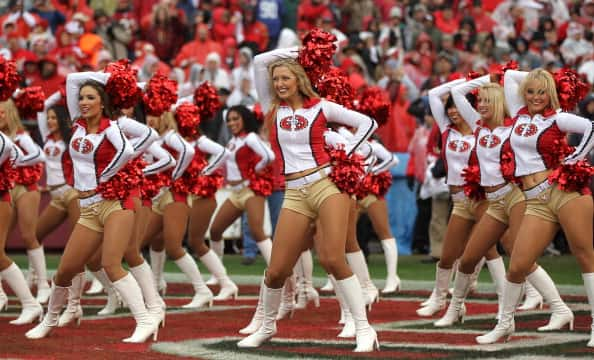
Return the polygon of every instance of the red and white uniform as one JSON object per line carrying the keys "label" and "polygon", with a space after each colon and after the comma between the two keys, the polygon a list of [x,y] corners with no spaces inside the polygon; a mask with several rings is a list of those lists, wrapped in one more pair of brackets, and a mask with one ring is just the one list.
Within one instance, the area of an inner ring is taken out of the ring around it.
{"label": "red and white uniform", "polygon": [[60,92],[56,92],[47,99],[44,104],[44,111],[37,113],[38,128],[44,142],[43,151],[45,155],[46,180],[46,184],[51,187],[66,184],[62,164],[64,155],[67,149],[67,145],[63,139],[54,136],[49,130],[47,118],[47,110],[62,98]]}
{"label": "red and white uniform", "polygon": [[8,136],[0,132],[0,201],[11,203],[10,190],[13,186],[12,181],[13,179],[9,178],[9,173],[12,169],[12,165],[9,160],[17,161],[19,157],[22,157],[23,155],[19,148],[12,142]]}
{"label": "red and white uniform", "polygon": [[565,140],[566,133],[578,133],[583,134],[582,140],[573,153],[566,157],[564,163],[569,164],[577,162],[585,157],[594,145],[594,125],[587,119],[567,112],[548,110],[543,114],[529,115],[519,91],[520,84],[528,73],[514,70],[507,70],[504,76],[504,88],[506,101],[510,114],[516,119],[510,136],[511,146],[514,151],[515,161],[515,176],[525,176],[553,168],[556,164],[551,163],[547,154],[554,153],[560,142]]}
{"label": "red and white uniform", "polygon": [[[390,167],[396,166],[399,162],[398,158],[384,147],[380,142],[373,140],[366,141],[356,152],[364,158],[367,172],[376,175],[385,171],[389,171]],[[343,127],[339,127],[338,132],[345,139],[350,139],[353,135],[349,130]]]}
{"label": "red and white uniform", "polygon": [[480,186],[495,186],[503,184],[507,182],[504,178],[501,169],[501,160],[504,152],[511,149],[509,138],[510,139],[512,127],[512,121],[505,121],[503,126],[499,126],[493,129],[486,126],[482,126],[480,121],[481,116],[474,108],[466,98],[466,94],[474,89],[486,84],[490,83],[490,75],[486,75],[463,83],[454,87],[451,92],[458,111],[473,131],[476,136],[476,144],[475,149],[480,171]]}
{"label": "red and white uniform", "polygon": [[16,167],[23,167],[32,166],[45,161],[45,157],[44,153],[41,149],[33,140],[28,133],[24,131],[19,131],[15,136],[14,140],[14,144],[19,147],[23,154],[23,156],[16,161],[15,164]]}
{"label": "red and white uniform", "polygon": [[149,164],[143,169],[143,175],[146,176],[151,175],[155,175],[162,172],[172,168],[175,166],[176,162],[172,155],[168,152],[162,147],[162,141],[159,139],[151,144],[148,148],[143,155],[143,159]]}
{"label": "red and white uniform", "polygon": [[[228,142],[227,147],[228,156],[226,158],[226,178],[228,182],[234,182],[243,180],[248,178],[251,171],[259,172],[263,169],[275,159],[275,155],[269,147],[261,140],[257,134],[253,133],[249,133],[238,136],[235,136]],[[249,165],[256,163],[254,169],[250,169]]]}
{"label": "red and white uniform", "polygon": [[[324,133],[326,131],[328,122],[335,122],[358,130],[345,146],[345,151],[349,154],[358,148],[377,128],[377,123],[372,119],[360,113],[347,109],[342,106],[324,99],[305,99],[302,108],[294,110],[288,105],[283,103],[279,104],[270,134],[271,143],[276,155],[282,162],[281,172],[286,175],[318,167],[330,163],[330,158],[325,148]],[[270,78],[267,66],[276,60],[284,58],[290,58],[294,59],[298,56],[297,47],[288,49],[280,49],[257,55],[254,60],[256,85],[263,112],[267,113],[271,107]]]}
{"label": "red and white uniform", "polygon": [[95,190],[99,184],[107,181],[119,171],[133,156],[133,149],[130,143],[125,137],[115,121],[111,121],[106,118],[101,118],[97,133],[87,133],[87,121],[81,118],[73,125],[73,134],[69,146],[69,151],[73,166],[73,187],[79,191],[84,191]]}
{"label": "red and white uniform", "polygon": [[184,139],[178,133],[173,130],[171,130],[162,135],[161,140],[162,145],[174,158],[176,162],[175,166],[172,171],[171,176],[172,180],[176,180],[181,177],[191,162],[195,153],[193,146]]}
{"label": "red and white uniform", "polygon": [[475,143],[475,138],[474,134],[464,135],[458,131],[456,127],[451,122],[446,113],[446,110],[441,98],[450,92],[453,87],[463,83],[465,79],[459,79],[441,85],[430,90],[428,94],[430,108],[441,133],[442,137],[442,152],[447,169],[446,183],[451,186],[462,186],[466,183],[462,176],[462,170],[468,166]]}
{"label": "red and white uniform", "polygon": [[155,140],[159,137],[156,131],[148,126],[125,116],[123,116],[117,119],[117,123],[121,130],[132,145],[134,152],[134,157],[139,156],[146,151]]}
{"label": "red and white uniform", "polygon": [[207,136],[201,135],[194,143],[196,151],[199,151],[206,155],[210,155],[208,163],[202,171],[202,175],[210,175],[216,170],[225,164],[225,161],[229,153],[223,146],[211,140]]}

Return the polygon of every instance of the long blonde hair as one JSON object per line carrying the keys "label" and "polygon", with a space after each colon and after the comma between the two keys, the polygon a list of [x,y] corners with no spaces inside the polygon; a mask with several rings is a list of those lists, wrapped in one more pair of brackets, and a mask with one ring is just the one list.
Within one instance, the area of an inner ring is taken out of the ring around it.
{"label": "long blonde hair", "polygon": [[175,118],[172,112],[166,111],[168,112],[165,112],[160,116],[159,127],[160,128],[156,129],[159,134],[163,134],[170,130],[178,131],[177,122],[176,124]]}
{"label": "long blonde hair", "polygon": [[25,130],[20,118],[17,108],[12,99],[9,99],[3,102],[0,102],[0,106],[2,106],[5,112],[6,121],[7,125],[7,130],[6,135],[11,138],[14,138],[17,132]]}
{"label": "long blonde hair", "polygon": [[311,99],[320,97],[314,90],[307,74],[301,65],[295,59],[281,59],[269,64],[268,68],[269,78],[269,92],[271,95],[271,104],[270,109],[266,117],[266,121],[269,127],[273,119],[275,118],[277,110],[281,100],[276,93],[273,82],[273,73],[276,68],[281,67],[285,67],[296,76],[298,91],[302,97]]}
{"label": "long blonde hair", "polygon": [[549,96],[550,102],[550,107],[554,110],[560,109],[560,104],[556,87],[554,79],[550,72],[546,70],[541,68],[537,68],[529,72],[527,76],[523,80],[520,85],[519,94],[525,102],[525,94],[526,88],[528,83],[532,81],[537,81],[542,84],[546,91]]}
{"label": "long blonde hair", "polygon": [[505,118],[508,114],[503,89],[499,84],[493,83],[487,83],[489,84],[482,85],[479,89],[478,95],[480,99],[484,100],[488,103],[491,108],[493,113],[492,117],[489,121],[490,125],[497,127],[502,126]]}

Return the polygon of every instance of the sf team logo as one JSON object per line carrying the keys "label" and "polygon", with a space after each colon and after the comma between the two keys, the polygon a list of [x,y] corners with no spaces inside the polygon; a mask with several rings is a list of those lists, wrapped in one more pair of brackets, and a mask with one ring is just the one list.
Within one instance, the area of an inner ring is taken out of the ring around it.
{"label": "sf team logo", "polygon": [[285,130],[292,131],[296,131],[301,130],[307,127],[308,125],[308,120],[302,116],[300,115],[293,115],[295,116],[291,116],[283,118],[280,122],[280,127]]}
{"label": "sf team logo", "polygon": [[457,152],[464,152],[468,151],[471,147],[470,143],[467,142],[463,140],[452,140],[448,142],[448,146],[449,150]]}
{"label": "sf team logo", "polygon": [[483,147],[488,148],[492,148],[497,146],[501,144],[501,140],[497,135],[493,134],[489,135],[485,135],[479,139],[479,144]]}
{"label": "sf team logo", "polygon": [[529,123],[527,124],[521,124],[516,127],[514,131],[518,135],[524,137],[530,137],[534,135],[538,132],[538,127],[534,124]]}
{"label": "sf team logo", "polygon": [[94,149],[92,142],[87,139],[83,138],[77,138],[72,141],[72,146],[74,150],[83,154],[87,154],[92,152]]}
{"label": "sf team logo", "polygon": [[49,157],[55,157],[61,154],[59,153],[61,152],[59,148],[54,146],[49,146],[44,149],[45,154]]}

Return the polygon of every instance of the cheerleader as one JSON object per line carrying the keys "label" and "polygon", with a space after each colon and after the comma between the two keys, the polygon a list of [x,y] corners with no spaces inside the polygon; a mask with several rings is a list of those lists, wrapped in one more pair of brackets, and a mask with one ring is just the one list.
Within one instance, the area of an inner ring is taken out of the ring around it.
{"label": "cheerleader", "polygon": [[45,159],[45,154],[26,131],[21,122],[18,111],[13,101],[9,99],[2,103],[5,119],[4,123],[0,129],[3,133],[13,140],[14,144],[20,148],[24,155],[23,159],[17,165],[17,173],[16,184],[11,190],[11,199],[14,210],[12,225],[15,216],[21,236],[27,249],[27,255],[30,266],[30,270],[27,275],[31,284],[35,283],[37,287],[37,300],[41,303],[46,303],[49,297],[50,289],[48,284],[44,251],[37,239],[36,230],[39,211],[40,195],[37,183],[41,176]]}
{"label": "cheerleader", "polygon": [[[0,248],[0,275],[13,291],[16,295],[21,303],[22,309],[21,313],[17,319],[10,321],[11,324],[18,325],[27,324],[39,319],[43,316],[43,309],[39,302],[33,296],[20,269],[6,254],[5,247],[10,225],[12,206],[10,191],[15,173],[12,162],[18,166],[25,157],[19,148],[11,141],[9,137],[0,131]],[[12,100],[0,103],[0,128],[5,128],[10,116],[16,116],[16,114],[10,115],[14,105],[10,106],[6,106],[7,102],[12,103]],[[8,299],[0,284],[0,310],[8,308]]]}
{"label": "cheerleader", "polygon": [[[434,324],[439,327],[452,326],[457,320],[463,320],[465,313],[463,302],[470,286],[470,277],[478,262],[501,237],[511,240],[503,243],[506,252],[511,253],[525,208],[524,196],[518,186],[506,180],[502,166],[512,156],[509,141],[512,126],[511,119],[507,118],[503,89],[499,84],[490,83],[490,74],[479,78],[458,85],[452,89],[452,96],[462,116],[476,135],[477,141],[475,149],[481,186],[485,191],[489,203],[487,211],[475,228],[460,260],[455,279],[452,299],[445,315]],[[538,329],[540,331],[555,330],[559,329],[568,322],[573,322],[573,314],[561,299],[555,286],[545,270],[535,265],[531,268],[534,285],[545,297],[551,306],[553,313],[549,324]],[[500,313],[505,279],[505,266],[500,256],[486,261],[490,273],[495,283]],[[466,98],[466,94],[478,88],[477,110]],[[507,236],[503,236],[507,229]]]}
{"label": "cheerleader", "polygon": [[257,347],[276,334],[276,317],[281,300],[282,287],[306,245],[310,224],[315,218],[319,218],[324,241],[317,245],[321,265],[336,278],[336,286],[341,289],[355,322],[357,346],[355,352],[368,352],[379,346],[376,332],[368,323],[365,308],[365,303],[360,284],[347,265],[344,252],[348,222],[349,200],[328,177],[330,170],[330,156],[324,148],[324,133],[327,122],[335,122],[358,129],[345,150],[349,154],[356,150],[372,133],[378,126],[373,119],[326,100],[320,99],[314,91],[302,66],[295,61],[297,48],[277,50],[261,54],[255,58],[256,86],[265,114],[270,110],[272,144],[278,157],[282,162],[282,171],[286,180],[285,197],[275,232],[270,262],[261,291],[263,300],[264,316],[261,328],[238,343],[238,347]]}
{"label": "cheerleader", "polygon": [[[181,245],[185,235],[190,212],[191,198],[188,189],[174,187],[175,182],[181,183],[195,155],[195,150],[191,143],[185,140],[182,135],[191,135],[197,128],[198,123],[194,121],[189,127],[181,121],[176,122],[173,113],[166,112],[159,116],[147,115],[147,122],[160,136],[159,143],[176,159],[176,165],[169,174],[169,179],[172,183],[168,189],[164,188],[152,201],[152,210],[149,216],[143,243],[145,244],[158,239],[157,235],[162,231],[165,250],[167,254],[190,280],[194,289],[195,293],[191,302],[182,306],[184,308],[199,308],[205,305],[212,306],[213,294],[204,282],[195,261],[185,250]],[[153,265],[154,276],[158,285],[163,268],[157,268]],[[151,261],[154,252],[162,252],[156,242],[152,243]],[[202,171],[202,175],[214,169],[207,166]],[[177,117],[179,115],[182,104],[176,107]],[[159,263],[160,267],[164,265],[164,260]]]}
{"label": "cheerleader", "polygon": [[253,236],[262,255],[267,264],[269,264],[272,245],[271,239],[264,232],[264,212],[265,200],[264,196],[259,195],[250,188],[250,177],[256,176],[275,159],[275,154],[263,142],[257,135],[258,123],[253,113],[246,106],[238,105],[227,109],[226,122],[232,136],[226,147],[229,153],[225,161],[226,175],[226,181],[232,191],[231,195],[221,206],[215,216],[210,229],[211,247],[219,257],[223,257],[224,245],[222,238],[223,232],[246,211],[251,236]]}
{"label": "cheerleader", "polygon": [[[209,225],[217,205],[215,195],[215,190],[208,194],[196,194],[192,196],[192,203],[188,228],[189,241],[196,255],[214,277],[220,286],[219,293],[212,299],[218,301],[227,300],[231,298],[236,298],[238,294],[238,287],[229,277],[225,268],[221,260],[214,251],[205,244],[204,237]],[[216,181],[216,178],[211,176],[215,170],[224,165],[229,152],[221,145],[211,140],[204,135],[200,135],[194,142],[194,147],[197,154],[204,158],[210,156],[210,163],[204,171],[204,181]],[[196,191],[206,191],[199,188]]]}
{"label": "cheerleader", "polygon": [[[509,69],[504,76],[504,94],[509,111],[514,120],[510,140],[515,166],[514,175],[520,178],[526,201],[526,209],[518,230],[503,291],[502,313],[496,326],[492,331],[475,339],[481,344],[493,343],[502,338],[509,338],[515,330],[514,314],[522,293],[524,281],[528,279],[532,284],[536,285],[533,269],[535,261],[543,252],[561,226],[568,240],[570,247],[580,266],[589,303],[594,317],[594,250],[592,246],[592,227],[593,207],[591,195],[584,195],[548,179],[554,170],[563,171],[563,167],[569,167],[585,157],[594,145],[593,124],[587,119],[560,110],[560,102],[552,75],[544,69],[536,69],[528,73]],[[566,133],[583,133],[582,142],[572,151],[566,151]],[[566,311],[556,320],[554,313],[549,324],[560,326],[573,320],[571,313]],[[594,347],[594,326],[587,346]],[[553,307],[561,306],[562,301]]]}
{"label": "cheerleader", "polygon": [[[430,90],[428,96],[431,110],[441,133],[444,158],[447,170],[446,182],[449,186],[452,200],[454,204],[444,240],[442,256],[436,266],[435,286],[429,299],[423,303],[417,311],[418,316],[431,316],[445,307],[450,277],[454,263],[461,255],[475,223],[479,221],[487,207],[486,201],[474,199],[465,195],[464,188],[465,181],[462,175],[463,169],[467,167],[471,159],[471,153],[475,145],[475,138],[471,128],[464,122],[449,93],[453,87],[464,82],[464,79],[458,79],[441,85]],[[498,257],[494,247],[489,251],[490,258]],[[448,96],[445,105],[441,98],[444,94]],[[483,263],[479,263],[476,270],[480,271]]]}
{"label": "cheerleader", "polygon": [[89,79],[80,84],[79,80],[82,75],[69,75],[66,82],[67,104],[71,116],[77,120],[74,125],[68,152],[72,160],[72,168],[66,171],[79,194],[80,217],[68,241],[54,279],[54,285],[47,312],[42,322],[36,327],[26,333],[26,337],[33,339],[45,338],[58,323],[60,311],[66,302],[73,279],[84,270],[84,266],[100,245],[103,249],[101,262],[107,275],[130,309],[137,323],[134,333],[122,341],[135,343],[144,342],[151,335],[156,339],[160,319],[150,315],[145,306],[141,290],[133,276],[123,269],[121,262],[132,232],[134,218],[131,201],[126,193],[115,188],[120,177],[126,176],[120,171],[133,154],[133,149],[113,119],[115,115],[111,105],[112,98],[105,92],[105,87],[98,79],[97,73],[83,73]]}

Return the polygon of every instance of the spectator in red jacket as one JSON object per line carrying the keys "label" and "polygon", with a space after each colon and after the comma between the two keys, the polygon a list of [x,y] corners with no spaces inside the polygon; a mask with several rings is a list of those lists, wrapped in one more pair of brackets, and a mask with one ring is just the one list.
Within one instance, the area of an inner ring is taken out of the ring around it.
{"label": "spectator in red jacket", "polygon": [[204,24],[199,24],[197,28],[195,40],[187,43],[183,46],[174,61],[174,64],[183,68],[188,68],[193,63],[205,64],[205,60],[207,55],[212,52],[216,52],[221,56],[225,55],[223,49],[220,43],[212,40],[209,35],[208,25]]}
{"label": "spectator in red jacket", "polygon": [[154,7],[148,26],[144,27],[142,32],[143,38],[154,46],[157,57],[166,62],[171,61],[183,45],[185,40],[184,37],[187,31],[185,24],[179,16],[177,11],[164,4],[159,4]]}
{"label": "spectator in red jacket", "polygon": [[244,7],[243,14],[242,24],[243,32],[243,40],[237,39],[240,41],[251,42],[257,45],[259,52],[262,52],[266,50],[269,42],[269,35],[267,26],[261,22],[256,19],[255,8],[250,6]]}
{"label": "spectator in red jacket", "polygon": [[64,86],[65,82],[65,77],[58,73],[58,64],[56,58],[52,56],[46,56],[38,62],[40,77],[31,83],[31,86],[41,86],[45,92],[46,96],[48,96],[60,90]]}

